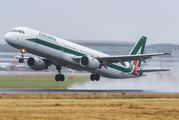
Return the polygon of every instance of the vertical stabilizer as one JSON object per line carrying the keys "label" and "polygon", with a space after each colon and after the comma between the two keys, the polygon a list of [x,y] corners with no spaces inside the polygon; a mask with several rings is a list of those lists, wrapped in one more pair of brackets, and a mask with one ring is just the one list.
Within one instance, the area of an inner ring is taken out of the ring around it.
{"label": "vertical stabilizer", "polygon": [[[140,39],[135,45],[131,51],[129,55],[137,55],[145,53],[144,52],[146,42],[147,38],[148,37],[142,36]],[[141,65],[141,60],[135,60],[130,63],[134,64],[136,66],[140,67]]]}

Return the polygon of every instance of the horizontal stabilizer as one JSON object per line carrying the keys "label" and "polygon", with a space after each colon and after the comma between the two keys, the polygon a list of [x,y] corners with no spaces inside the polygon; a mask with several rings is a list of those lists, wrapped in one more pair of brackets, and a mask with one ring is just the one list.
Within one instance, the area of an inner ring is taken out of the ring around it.
{"label": "horizontal stabilizer", "polygon": [[137,70],[138,73],[148,72],[152,72],[163,71],[170,71],[170,69],[149,69],[145,70]]}

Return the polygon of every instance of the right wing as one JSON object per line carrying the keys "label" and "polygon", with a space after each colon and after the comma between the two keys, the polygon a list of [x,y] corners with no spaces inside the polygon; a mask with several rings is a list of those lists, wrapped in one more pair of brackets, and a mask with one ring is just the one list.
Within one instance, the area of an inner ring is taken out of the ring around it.
{"label": "right wing", "polygon": [[[152,56],[167,55],[171,55],[171,53],[155,53],[151,54],[147,54],[133,55],[126,55],[110,56],[104,56],[96,57],[96,59],[98,59],[103,66],[110,65],[108,64],[120,62],[122,65],[126,66],[125,63],[127,61],[140,60],[146,63],[146,61],[144,60],[151,58]],[[79,62],[82,56],[75,56],[73,59],[77,62]]]}
{"label": "right wing", "polygon": [[145,60],[151,58],[152,56],[167,55],[171,55],[171,53],[154,53],[152,54],[147,54],[133,55],[125,55],[113,56],[99,57],[97,59],[107,62],[112,63],[123,62],[128,61],[139,60],[143,60],[141,61],[145,62]]}

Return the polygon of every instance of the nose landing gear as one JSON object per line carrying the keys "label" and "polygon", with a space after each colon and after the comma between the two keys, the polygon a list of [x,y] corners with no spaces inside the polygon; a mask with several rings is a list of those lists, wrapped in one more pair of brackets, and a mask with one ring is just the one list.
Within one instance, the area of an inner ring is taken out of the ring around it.
{"label": "nose landing gear", "polygon": [[24,63],[24,58],[19,58],[19,63]]}
{"label": "nose landing gear", "polygon": [[20,50],[22,58],[19,58],[19,63],[24,63],[24,58],[23,58],[26,52],[25,49],[22,49]]}

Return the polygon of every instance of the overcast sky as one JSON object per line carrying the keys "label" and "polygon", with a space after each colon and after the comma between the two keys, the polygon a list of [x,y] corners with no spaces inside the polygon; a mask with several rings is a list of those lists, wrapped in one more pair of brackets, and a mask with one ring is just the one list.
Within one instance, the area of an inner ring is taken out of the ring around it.
{"label": "overcast sky", "polygon": [[34,29],[62,38],[66,39],[83,40],[95,40],[116,41],[130,41],[135,42],[143,35],[149,38],[148,39],[147,44],[162,43],[172,43],[179,44],[179,0],[0,0],[0,45],[5,43],[4,37],[5,33],[14,27],[19,26],[27,26]]}

